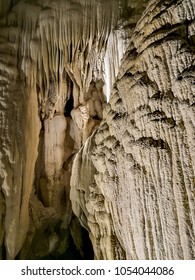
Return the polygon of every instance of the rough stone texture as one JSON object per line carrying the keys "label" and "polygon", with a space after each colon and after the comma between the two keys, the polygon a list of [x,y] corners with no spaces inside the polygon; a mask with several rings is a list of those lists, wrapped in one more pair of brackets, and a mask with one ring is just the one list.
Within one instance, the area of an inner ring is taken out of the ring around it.
{"label": "rough stone texture", "polygon": [[[108,1],[98,0],[49,1],[45,0],[0,0],[0,259],[93,258],[86,229],[92,242],[95,259],[195,259],[195,179],[194,175],[195,161],[194,106],[195,78],[194,74],[195,48],[195,0],[162,1],[112,0]],[[124,57],[120,68],[120,59]]]}
{"label": "rough stone texture", "polygon": [[[81,221],[90,231],[96,258],[113,259],[195,259],[195,131],[194,126],[195,114],[194,99],[195,89],[194,85],[195,81],[195,51],[194,47],[195,29],[195,2],[191,0],[178,1],[151,1],[138,22],[131,39],[129,47],[123,59],[120,71],[112,93],[110,101],[103,111],[103,120],[99,129],[87,142],[74,159],[71,181],[71,197],[74,211]],[[90,174],[86,180],[85,171]]]}
{"label": "rough stone texture", "polygon": [[0,258],[14,259],[33,258],[85,258],[92,257],[84,249],[84,245],[90,248],[89,240],[87,241],[86,233],[82,228],[73,213],[69,197],[72,160],[75,154],[99,125],[102,118],[102,111],[118,70],[119,62],[124,50],[125,40],[120,39],[121,30],[113,30],[119,17],[118,0],[111,1],[79,0],[69,1],[59,0],[54,1],[40,0],[35,1],[23,0],[0,0],[0,171]]}

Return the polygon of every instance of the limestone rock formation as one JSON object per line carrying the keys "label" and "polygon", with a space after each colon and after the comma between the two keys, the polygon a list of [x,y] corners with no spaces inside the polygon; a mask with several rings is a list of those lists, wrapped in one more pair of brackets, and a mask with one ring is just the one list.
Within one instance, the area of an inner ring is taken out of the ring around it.
{"label": "limestone rock formation", "polygon": [[113,1],[76,0],[72,1],[59,0],[55,1],[33,1],[14,1],[0,0],[0,7],[0,106],[0,147],[1,162],[0,171],[1,184],[0,201],[0,250],[1,258],[13,259],[34,258],[85,258],[90,256],[84,250],[84,244],[89,247],[89,239],[73,213],[69,197],[71,168],[74,156],[101,122],[103,108],[110,91],[119,67],[119,62],[124,50],[123,41],[120,37],[121,30],[114,30],[119,17],[119,0]]}
{"label": "limestone rock formation", "polygon": [[195,0],[139,0],[72,0],[0,0],[0,259],[76,259],[195,259],[195,154],[194,111],[195,11]]}
{"label": "limestone rock formation", "polygon": [[[123,59],[120,71],[112,92],[110,101],[105,108],[103,114],[103,120],[98,131],[93,134],[76,156],[73,165],[71,181],[71,198],[74,211],[84,225],[89,228],[96,258],[113,259],[195,259],[195,136],[194,121],[195,117],[194,96],[194,84],[195,80],[194,67],[195,51],[194,47],[195,23],[195,1],[182,1],[151,1],[135,28],[127,51]],[[88,170],[90,175],[87,179],[83,176],[84,170]]]}

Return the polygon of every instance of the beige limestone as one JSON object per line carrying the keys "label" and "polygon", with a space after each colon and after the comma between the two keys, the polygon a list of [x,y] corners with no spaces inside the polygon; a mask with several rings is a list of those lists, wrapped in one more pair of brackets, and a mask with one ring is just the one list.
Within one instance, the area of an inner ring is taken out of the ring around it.
{"label": "beige limestone", "polygon": [[[81,0],[67,1],[60,0],[14,1],[0,0],[0,185],[0,258],[12,259],[17,258],[44,258],[56,252],[56,257],[66,253],[71,243],[80,251],[80,255],[84,257],[85,253],[81,244],[82,234],[82,228],[78,226],[78,230],[72,225],[79,225],[73,214],[69,197],[71,169],[73,157],[97,127],[102,119],[102,112],[107,93],[105,83],[108,76],[105,66],[107,60],[113,61],[117,69],[109,70],[109,86],[111,86],[117,73],[120,59],[118,55],[114,56],[118,49],[120,31],[113,31],[119,15],[118,0],[110,1]],[[107,43],[111,35],[113,38],[109,48]]]}
{"label": "beige limestone", "polygon": [[114,0],[106,1],[100,0],[51,0],[22,1],[0,0],[0,259],[7,259],[82,258],[86,258],[86,248],[83,227],[88,231],[93,247],[94,259],[195,259],[195,179],[194,86],[195,0],[164,1],[156,0],[147,1],[139,0],[122,1]]}
{"label": "beige limestone", "polygon": [[[194,119],[195,115],[194,104],[194,55],[195,1],[177,1],[177,2],[151,1],[138,23],[134,31],[127,51],[123,59],[118,77],[114,86],[109,103],[103,111],[103,120],[98,130],[85,145],[74,160],[71,181],[71,197],[74,211],[81,221],[85,223],[91,233],[96,258],[113,259],[195,259],[195,173],[194,152],[195,138]],[[83,176],[84,172],[76,172],[83,169],[89,173],[89,181]],[[118,241],[120,246],[115,246]]]}

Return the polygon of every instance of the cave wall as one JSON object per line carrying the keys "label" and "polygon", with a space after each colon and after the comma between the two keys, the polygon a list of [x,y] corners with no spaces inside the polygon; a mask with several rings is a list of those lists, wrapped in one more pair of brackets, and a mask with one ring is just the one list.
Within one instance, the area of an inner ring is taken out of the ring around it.
{"label": "cave wall", "polygon": [[[0,0],[0,135],[0,171],[1,184],[0,195],[0,257],[4,259],[19,259],[66,258],[93,258],[93,253],[86,229],[82,228],[72,209],[69,196],[70,190],[70,180],[73,158],[88,138],[99,125],[101,121],[103,108],[110,94],[111,88],[119,69],[119,63],[125,48],[125,41],[121,37],[119,29],[114,30],[120,15],[118,1],[66,1],[18,0],[14,1]],[[89,253],[84,250],[85,245],[89,248]],[[71,251],[76,253],[71,256]]]}
{"label": "cave wall", "polygon": [[0,185],[0,259],[7,259],[165,259],[194,259],[195,238],[194,229],[194,190],[195,186],[194,173],[194,67],[195,5],[192,0],[164,1],[155,0],[149,1],[106,1],[84,0],[62,1],[0,0]]}
{"label": "cave wall", "polygon": [[[99,128],[76,156],[73,165],[71,181],[71,198],[74,211],[81,221],[89,227],[96,257],[108,259],[195,259],[195,179],[194,175],[195,167],[195,138],[194,121],[195,117],[194,96],[194,85],[195,81],[194,66],[195,51],[194,47],[195,25],[195,1],[184,1],[151,1],[138,22],[133,33],[129,46],[121,64],[120,72],[115,82],[110,101],[105,108],[103,114],[103,120]],[[88,181],[79,170],[87,170],[90,174]]]}

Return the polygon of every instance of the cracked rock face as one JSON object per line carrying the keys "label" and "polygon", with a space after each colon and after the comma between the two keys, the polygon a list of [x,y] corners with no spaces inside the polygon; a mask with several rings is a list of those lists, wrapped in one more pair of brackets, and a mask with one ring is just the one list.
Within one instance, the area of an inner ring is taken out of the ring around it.
{"label": "cracked rock face", "polygon": [[158,0],[146,1],[128,1],[78,0],[70,1],[24,0],[0,0],[0,259],[188,259],[195,259],[195,171],[195,136],[194,127],[195,111],[194,106],[195,62],[195,0],[162,1]]}

